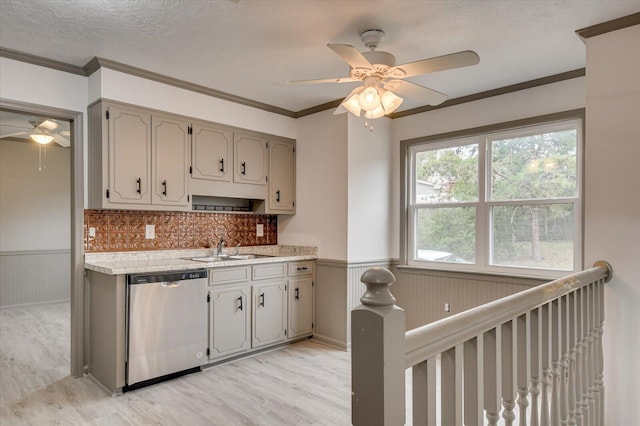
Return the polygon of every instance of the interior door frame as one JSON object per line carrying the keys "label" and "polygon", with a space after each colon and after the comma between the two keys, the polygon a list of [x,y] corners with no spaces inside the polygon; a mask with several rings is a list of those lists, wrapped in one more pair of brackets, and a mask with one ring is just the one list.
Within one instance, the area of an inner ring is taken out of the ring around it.
{"label": "interior door frame", "polygon": [[71,201],[70,212],[71,222],[70,226],[71,236],[70,242],[71,264],[70,276],[71,280],[70,291],[70,371],[72,376],[77,377],[83,376],[86,364],[84,349],[84,300],[85,296],[84,291],[84,154],[83,127],[84,113],[42,105],[15,101],[0,98],[0,109],[20,113],[43,116],[70,121],[71,161],[70,179]]}

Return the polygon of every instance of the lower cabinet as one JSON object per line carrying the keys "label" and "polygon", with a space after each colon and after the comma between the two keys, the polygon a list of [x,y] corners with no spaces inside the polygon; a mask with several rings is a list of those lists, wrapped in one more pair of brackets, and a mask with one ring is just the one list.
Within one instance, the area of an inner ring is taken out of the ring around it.
{"label": "lower cabinet", "polygon": [[291,339],[312,334],[313,330],[313,279],[309,277],[307,278],[298,278],[289,280],[288,291],[289,298],[288,303],[288,338]]}
{"label": "lower cabinet", "polygon": [[245,351],[251,347],[250,309],[251,289],[250,285],[244,285],[221,289],[214,288],[210,292],[210,327],[209,332],[210,346],[209,359],[215,359]]}
{"label": "lower cabinet", "polygon": [[283,263],[269,263],[247,266],[213,268],[209,270],[209,360],[213,362],[261,348],[313,334],[313,261]]}
{"label": "lower cabinet", "polygon": [[287,304],[287,298],[286,281],[280,281],[261,284],[257,284],[252,285],[253,303],[252,332],[252,347],[255,348],[280,342],[286,340]]}

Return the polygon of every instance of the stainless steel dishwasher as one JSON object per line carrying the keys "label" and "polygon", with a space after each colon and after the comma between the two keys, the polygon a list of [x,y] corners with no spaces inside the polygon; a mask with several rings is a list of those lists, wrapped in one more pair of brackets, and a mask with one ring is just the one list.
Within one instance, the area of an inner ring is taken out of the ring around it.
{"label": "stainless steel dishwasher", "polygon": [[148,384],[154,379],[163,379],[198,368],[206,363],[207,337],[207,270],[199,270],[150,274],[131,274],[127,276],[128,303],[127,316],[127,338],[126,391]]}

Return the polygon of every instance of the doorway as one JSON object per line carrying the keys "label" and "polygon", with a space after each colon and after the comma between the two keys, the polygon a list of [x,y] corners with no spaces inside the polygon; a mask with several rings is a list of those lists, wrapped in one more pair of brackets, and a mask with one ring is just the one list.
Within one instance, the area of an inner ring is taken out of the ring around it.
{"label": "doorway", "polygon": [[[83,153],[83,114],[79,112],[39,105],[0,99],[0,109],[3,113],[10,114],[14,117],[27,116],[37,125],[31,133],[47,133],[56,137],[63,144],[62,137],[69,142],[69,172],[67,177],[70,183],[68,200],[69,208],[69,225],[66,230],[69,234],[69,253],[68,258],[69,274],[68,298],[70,302],[70,371],[73,376],[77,377],[82,376],[85,364],[83,336],[84,324],[83,260],[84,256],[83,233],[84,182],[83,175],[84,166]],[[39,167],[46,166],[47,156],[43,159],[41,149],[38,161],[34,163]],[[68,134],[54,131],[64,123],[68,123]],[[50,123],[40,124],[49,119]],[[15,135],[14,139],[25,135]],[[27,117],[26,122],[31,125]],[[19,129],[14,133],[20,133]]]}

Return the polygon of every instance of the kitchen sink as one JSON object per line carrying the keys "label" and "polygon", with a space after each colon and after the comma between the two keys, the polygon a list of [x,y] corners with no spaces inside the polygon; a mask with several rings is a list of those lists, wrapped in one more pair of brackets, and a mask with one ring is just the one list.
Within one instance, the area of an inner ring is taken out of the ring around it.
{"label": "kitchen sink", "polygon": [[213,262],[220,261],[229,260],[229,256],[227,255],[213,255],[211,256],[199,257],[187,258],[187,260],[197,261],[204,262]]}
{"label": "kitchen sink", "polygon": [[187,260],[197,261],[202,262],[213,262],[235,260],[246,260],[262,258],[269,257],[273,257],[268,255],[251,254],[247,254],[229,255],[224,254],[222,255],[215,255],[200,257],[187,258]]}

